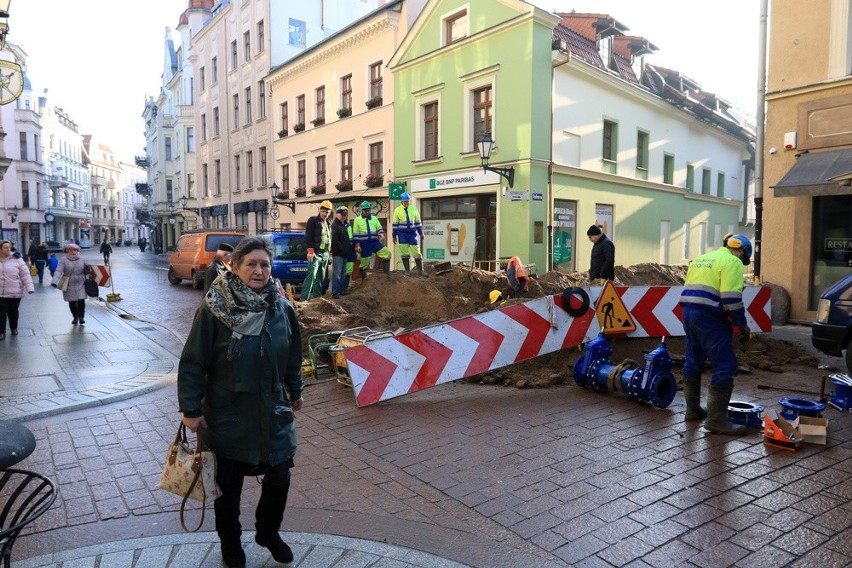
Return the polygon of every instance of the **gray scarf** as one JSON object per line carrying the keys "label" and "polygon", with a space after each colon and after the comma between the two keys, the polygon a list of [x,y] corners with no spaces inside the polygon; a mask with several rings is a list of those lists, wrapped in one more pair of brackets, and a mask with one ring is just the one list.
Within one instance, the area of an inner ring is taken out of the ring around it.
{"label": "gray scarf", "polygon": [[[239,355],[239,344],[244,336],[259,336],[264,328],[266,312],[277,301],[278,291],[272,278],[258,294],[231,272],[227,272],[214,280],[205,298],[205,302],[215,318],[233,332],[227,351],[227,359],[232,360]],[[263,354],[263,348],[261,343],[261,357]]]}

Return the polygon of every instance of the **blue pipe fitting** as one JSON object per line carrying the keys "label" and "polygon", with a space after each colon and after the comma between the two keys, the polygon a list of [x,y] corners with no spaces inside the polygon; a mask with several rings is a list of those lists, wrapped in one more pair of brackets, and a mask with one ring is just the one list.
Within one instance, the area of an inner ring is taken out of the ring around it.
{"label": "blue pipe fitting", "polygon": [[822,417],[822,413],[825,409],[826,405],[817,401],[801,398],[784,397],[778,400],[783,409],[780,414],[784,418],[789,421],[795,420],[799,415],[818,418]]}
{"label": "blue pipe fitting", "polygon": [[832,396],[828,403],[839,410],[848,410],[852,409],[852,378],[847,374],[842,374],[838,373],[830,376],[831,381],[835,386]]}
{"label": "blue pipe fitting", "polygon": [[737,401],[731,401],[728,406],[729,421],[734,424],[746,426],[748,428],[758,428],[763,426],[763,415],[764,407],[753,403]]}
{"label": "blue pipe fitting", "polygon": [[633,368],[626,364],[615,365],[609,359],[613,352],[605,340],[604,335],[600,334],[597,338],[584,343],[584,354],[574,363],[573,370],[575,382],[580,386],[602,392],[623,392],[639,402],[649,403],[658,408],[667,408],[675,397],[677,386],[675,379],[671,372],[674,363],[663,344],[644,356],[645,364],[639,368]]}

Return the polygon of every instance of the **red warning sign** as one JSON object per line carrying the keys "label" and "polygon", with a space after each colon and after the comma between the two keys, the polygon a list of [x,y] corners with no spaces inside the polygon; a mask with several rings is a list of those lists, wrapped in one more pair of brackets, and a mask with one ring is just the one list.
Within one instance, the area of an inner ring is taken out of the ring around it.
{"label": "red warning sign", "polygon": [[629,312],[621,298],[617,292],[614,285],[611,281],[607,281],[598,300],[596,307],[596,314],[601,330],[605,334],[626,333],[636,331],[636,326]]}

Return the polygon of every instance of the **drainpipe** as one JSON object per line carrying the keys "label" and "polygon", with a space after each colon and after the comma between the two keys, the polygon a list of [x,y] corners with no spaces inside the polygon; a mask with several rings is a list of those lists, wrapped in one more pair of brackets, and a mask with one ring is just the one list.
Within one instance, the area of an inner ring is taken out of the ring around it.
{"label": "drainpipe", "polygon": [[755,251],[754,270],[755,284],[760,284],[761,278],[763,193],[765,142],[765,103],[766,81],[768,0],[761,0],[760,4],[758,72],[756,126],[755,184],[754,202],[755,206],[755,232],[754,247]]}

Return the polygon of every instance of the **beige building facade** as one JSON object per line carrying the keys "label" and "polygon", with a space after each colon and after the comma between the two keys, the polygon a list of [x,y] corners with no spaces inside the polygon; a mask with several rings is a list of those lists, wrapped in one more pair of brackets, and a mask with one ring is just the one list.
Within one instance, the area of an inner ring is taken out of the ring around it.
{"label": "beige building facade", "polygon": [[791,321],[813,321],[817,302],[823,290],[852,271],[852,190],[850,183],[852,168],[852,0],[814,0],[804,3],[793,0],[773,0],[770,9],[764,166],[765,183],[760,275],[764,281],[779,284],[791,293]]}

